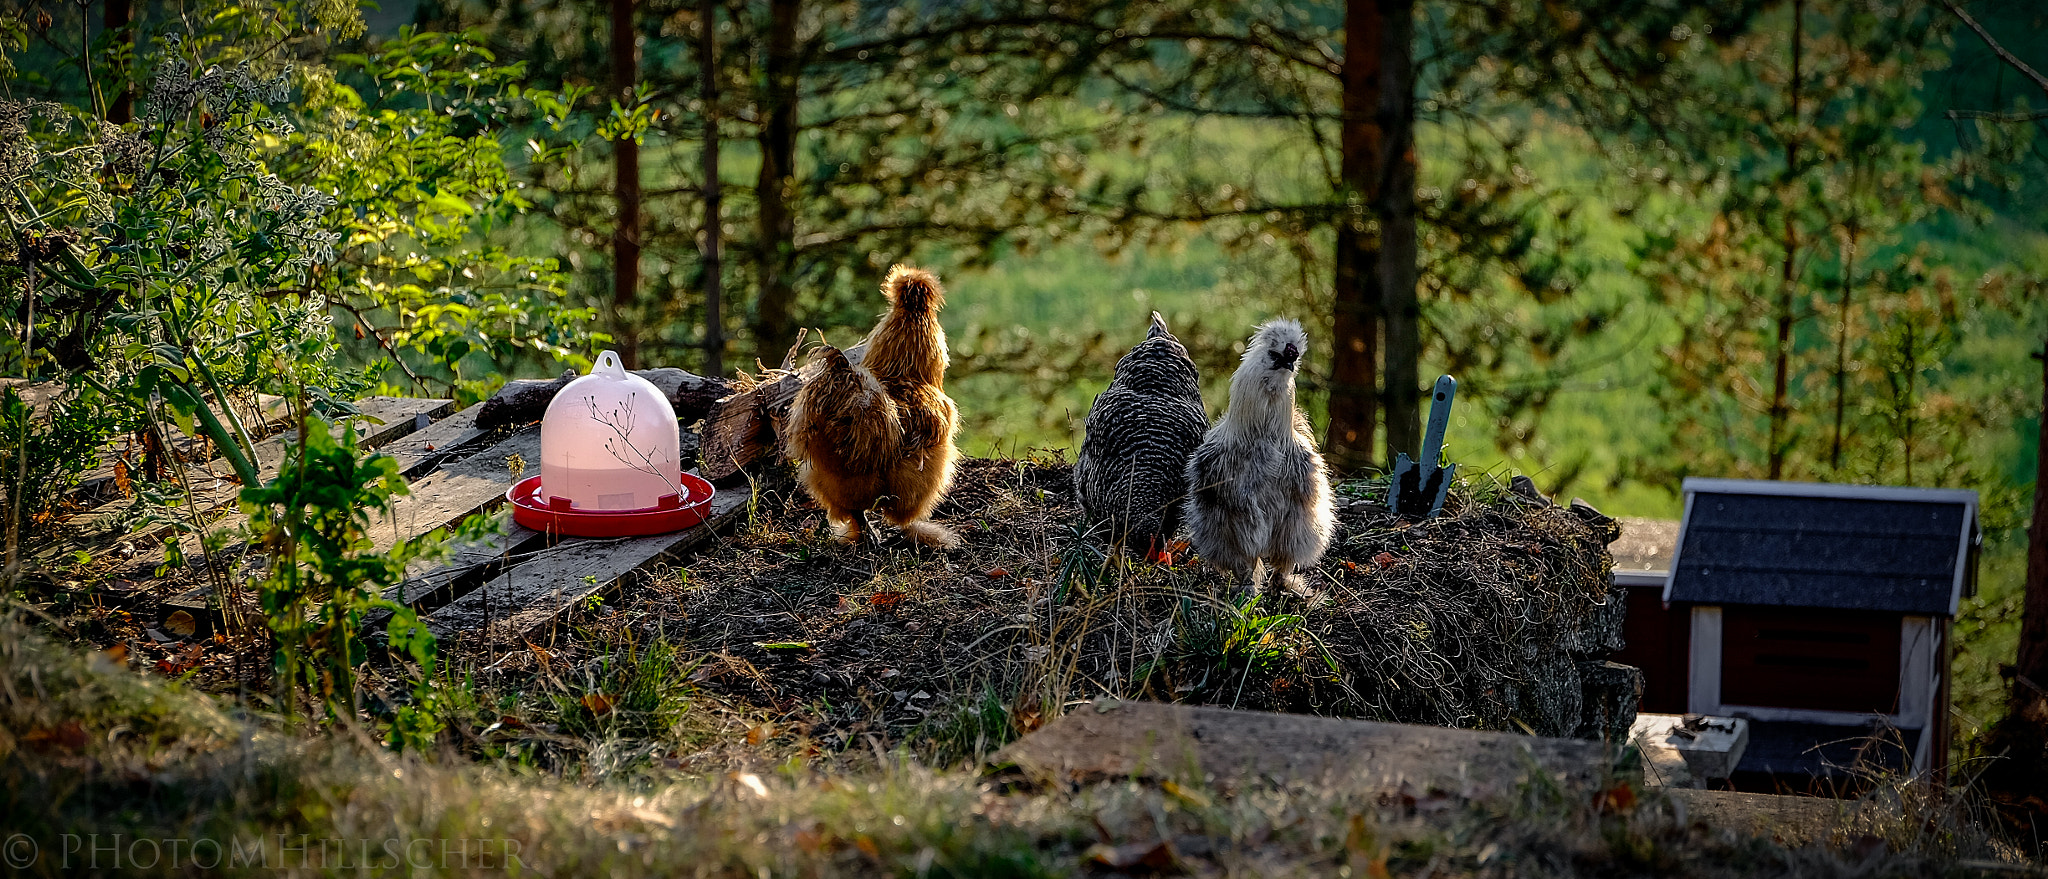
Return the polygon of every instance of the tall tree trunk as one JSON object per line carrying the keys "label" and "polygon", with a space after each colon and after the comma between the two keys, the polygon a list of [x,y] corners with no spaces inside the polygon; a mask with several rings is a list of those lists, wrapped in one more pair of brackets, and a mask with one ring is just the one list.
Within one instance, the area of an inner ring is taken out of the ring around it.
{"label": "tall tree trunk", "polygon": [[798,60],[796,53],[796,35],[801,0],[768,0],[768,29],[764,62],[765,86],[761,109],[762,125],[759,136],[762,158],[756,189],[758,230],[757,255],[760,287],[752,329],[757,357],[763,364],[776,365],[792,340],[794,297],[794,218],[789,203],[793,183],[797,117]]}
{"label": "tall tree trunk", "polygon": [[1997,736],[2008,756],[2017,762],[2018,774],[1992,773],[1985,776],[2007,775],[2003,782],[2011,790],[2026,792],[2037,782],[2048,782],[2048,349],[2035,356],[2043,362],[2043,393],[2037,439],[2036,481],[2029,532],[2021,627],[2007,717],[2002,722]]}
{"label": "tall tree trunk", "polygon": [[1790,97],[1790,126],[1785,143],[1786,170],[1783,232],[1785,256],[1782,269],[1780,294],[1776,312],[1776,337],[1772,402],[1769,409],[1768,475],[1773,480],[1781,478],[1786,454],[1786,436],[1790,411],[1789,392],[1790,349],[1792,342],[1798,240],[1792,201],[1798,173],[1798,150],[1801,125],[1800,96],[1803,43],[1803,0],[1792,0],[1792,17]]}
{"label": "tall tree trunk", "polygon": [[[615,177],[614,192],[619,210],[613,241],[614,270],[612,322],[617,353],[628,368],[639,367],[637,328],[633,325],[640,271],[641,231],[641,181],[638,144],[630,135],[614,140]],[[623,107],[630,107],[637,78],[636,29],[634,25],[634,0],[610,0],[611,38],[610,43],[611,97]]]}
{"label": "tall tree trunk", "polygon": [[1841,296],[1838,309],[1839,319],[1836,361],[1834,371],[1834,395],[1833,432],[1830,456],[1830,471],[1840,472],[1845,423],[1846,377],[1846,350],[1854,285],[1854,264],[1859,237],[1857,219],[1852,215],[1847,227],[1842,259],[1843,269]]}
{"label": "tall tree trunk", "polygon": [[702,160],[704,203],[704,238],[702,258],[705,332],[705,374],[714,377],[722,376],[724,343],[722,305],[722,193],[719,167],[720,149],[716,20],[719,0],[700,0],[700,56],[705,130]]}
{"label": "tall tree trunk", "polygon": [[1376,460],[1375,433],[1379,395],[1377,381],[1381,310],[1374,286],[1378,280],[1379,247],[1366,228],[1367,211],[1377,208],[1376,172],[1384,140],[1375,111],[1380,87],[1381,46],[1384,27],[1376,0],[1348,0],[1340,136],[1340,186],[1365,209],[1339,221],[1335,242],[1334,305],[1329,422],[1325,453],[1332,467],[1342,474],[1370,468]]}
{"label": "tall tree trunk", "polygon": [[132,29],[133,13],[132,0],[109,0],[103,11],[103,25],[106,32],[118,34],[118,46],[116,50],[117,72],[114,82],[118,89],[107,110],[107,121],[120,125],[133,119],[133,61],[134,34]]}
{"label": "tall tree trunk", "polygon": [[1421,441],[1419,407],[1423,392],[1419,376],[1421,349],[1417,287],[1417,238],[1415,212],[1417,160],[1414,150],[1414,88],[1413,33],[1414,0],[1378,0],[1384,29],[1378,111],[1384,137],[1375,210],[1380,222],[1379,282],[1385,326],[1385,412],[1389,462],[1394,451],[1418,449]]}

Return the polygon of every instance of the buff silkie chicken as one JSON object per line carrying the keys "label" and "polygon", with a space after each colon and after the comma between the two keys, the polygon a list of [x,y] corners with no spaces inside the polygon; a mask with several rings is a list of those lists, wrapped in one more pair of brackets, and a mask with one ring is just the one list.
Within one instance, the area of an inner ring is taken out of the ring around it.
{"label": "buff silkie chicken", "polygon": [[1300,587],[1295,572],[1316,564],[1329,544],[1334,526],[1332,495],[1324,465],[1305,417],[1295,409],[1295,378],[1308,341],[1298,322],[1278,319],[1258,327],[1231,381],[1227,411],[1206,434],[1187,467],[1191,492],[1188,515],[1191,543],[1202,558],[1232,573],[1243,591],[1258,591],[1262,565],[1292,587]]}
{"label": "buff silkie chicken", "polygon": [[955,405],[942,389],[948,354],[945,334],[936,317],[945,295],[936,278],[927,271],[899,265],[892,267],[882,288],[891,306],[868,336],[862,361],[856,366],[839,350],[828,346],[818,353],[823,368],[796,393],[786,423],[786,454],[799,463],[800,482],[823,509],[836,534],[848,542],[860,541],[864,528],[863,512],[872,509],[919,543],[943,547],[957,546],[957,535],[927,517],[952,484],[958,455],[954,442],[958,419]]}
{"label": "buff silkie chicken", "polygon": [[1182,344],[1169,332],[1162,317],[1154,311],[1147,337],[1117,362],[1112,383],[1094,400],[1085,423],[1085,436],[1073,470],[1079,496],[1090,523],[1106,523],[1110,542],[1130,548],[1143,547],[1148,560],[1171,561],[1166,547],[1179,528],[1187,493],[1187,463],[1208,425],[1195,364]]}

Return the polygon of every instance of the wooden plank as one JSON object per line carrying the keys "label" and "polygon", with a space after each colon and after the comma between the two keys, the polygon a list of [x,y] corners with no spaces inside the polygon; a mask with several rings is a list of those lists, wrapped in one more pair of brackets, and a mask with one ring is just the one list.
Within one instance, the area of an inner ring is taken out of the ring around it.
{"label": "wooden plank", "polygon": [[592,595],[605,593],[635,572],[663,559],[676,560],[713,539],[719,531],[739,520],[747,507],[747,491],[722,491],[713,496],[712,509],[704,523],[681,532],[637,538],[609,539],[571,538],[496,577],[427,616],[428,627],[440,638],[482,637],[491,642],[517,643],[545,638],[562,613]]}
{"label": "wooden plank", "polygon": [[1143,777],[1226,785],[1258,780],[1320,784],[1351,790],[1396,790],[1407,784],[1419,792],[1435,788],[1462,795],[1510,791],[1532,771],[1544,772],[1560,782],[1592,785],[1607,766],[1601,743],[1468,730],[1157,703],[1103,700],[1075,707],[1049,725],[1002,749],[992,759],[1044,780],[1081,781]]}
{"label": "wooden plank", "polygon": [[[94,502],[112,494],[115,470],[113,460],[107,460],[102,465],[84,473],[70,495],[76,500]],[[244,425],[257,437],[267,436],[291,417],[292,413],[289,400],[282,397],[258,394],[260,416],[255,423]],[[186,436],[173,425],[165,424],[165,431],[172,449],[180,459],[189,460],[197,451],[210,445],[202,439]],[[131,463],[131,471],[139,471],[139,464]]]}
{"label": "wooden plank", "polygon": [[[430,419],[446,413],[452,408],[452,400],[372,397],[358,403],[361,414],[337,421],[330,429],[338,440],[346,424],[357,425],[359,448],[374,449],[417,430],[421,418]],[[242,486],[232,478],[232,470],[221,458],[207,464],[187,468],[186,475],[195,495],[189,501],[209,516],[235,503]],[[74,533],[88,536],[108,532],[120,524],[134,504],[126,499],[107,503],[70,518],[66,524]],[[257,443],[253,451],[261,479],[274,479],[290,445],[296,443],[296,430]],[[147,537],[160,537],[171,529],[168,525],[137,533]]]}
{"label": "wooden plank", "polygon": [[483,404],[478,403],[457,412],[384,447],[381,451],[397,460],[402,474],[410,481],[426,474],[445,459],[472,450],[475,445],[491,435],[492,431],[478,427],[475,422]]}
{"label": "wooden plank", "polygon": [[[509,566],[523,561],[528,554],[544,550],[549,542],[549,536],[513,523],[509,509],[501,509],[494,517],[499,531],[482,538],[450,544],[446,557],[438,561],[419,560],[408,566],[404,582],[385,590],[384,598],[425,613],[443,606],[500,574]],[[366,615],[366,626],[381,627],[390,613],[380,609]]]}
{"label": "wooden plank", "polygon": [[[466,459],[440,469],[411,486],[412,494],[397,499],[392,512],[371,529],[372,552],[384,552],[401,540],[410,540],[457,522],[474,513],[488,511],[504,501],[505,493],[517,478],[507,463],[508,457],[523,460],[527,468],[537,467],[539,452],[539,431],[524,431]],[[206,610],[211,586],[202,585],[160,604],[163,616],[181,610],[196,614]],[[242,557],[241,547],[231,547],[217,554],[216,560],[232,567]],[[186,557],[198,559],[195,542]]]}
{"label": "wooden plank", "polygon": [[[772,460],[779,443],[778,432],[798,390],[823,368],[814,361],[744,393],[734,395],[720,402],[711,412],[703,429],[700,460],[705,478],[715,481],[726,479],[765,458]],[[859,366],[866,348],[865,343],[843,350],[849,362]]]}
{"label": "wooden plank", "polygon": [[410,494],[398,499],[384,521],[372,530],[373,552],[383,552],[401,540],[408,540],[458,522],[472,514],[486,512],[504,502],[507,491],[518,479],[539,471],[540,434],[538,429],[523,431],[461,461],[444,466],[412,485]]}

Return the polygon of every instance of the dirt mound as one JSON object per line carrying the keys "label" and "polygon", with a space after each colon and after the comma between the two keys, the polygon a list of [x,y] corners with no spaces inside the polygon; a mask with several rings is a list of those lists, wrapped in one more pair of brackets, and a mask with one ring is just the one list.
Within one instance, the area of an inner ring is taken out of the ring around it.
{"label": "dirt mound", "polygon": [[1340,534],[1330,554],[1307,579],[1312,596],[1271,592],[1252,604],[1236,597],[1222,575],[1189,558],[1169,568],[1137,563],[1105,549],[1087,533],[1065,463],[971,459],[937,518],[961,532],[963,546],[944,553],[918,548],[884,528],[881,543],[850,546],[830,540],[816,508],[795,491],[761,493],[751,520],[728,544],[699,556],[678,574],[633,591],[608,619],[656,631],[701,660],[690,679],[698,687],[741,703],[809,717],[816,737],[843,742],[870,733],[929,742],[940,752],[971,754],[1035,727],[1067,704],[1103,695],[1560,735],[1582,731],[1580,664],[1620,646],[1620,593],[1610,593],[1606,542],[1616,531],[1603,516],[1509,493],[1488,482],[1460,484],[1440,519],[1410,524],[1384,513],[1384,481],[1340,484]]}

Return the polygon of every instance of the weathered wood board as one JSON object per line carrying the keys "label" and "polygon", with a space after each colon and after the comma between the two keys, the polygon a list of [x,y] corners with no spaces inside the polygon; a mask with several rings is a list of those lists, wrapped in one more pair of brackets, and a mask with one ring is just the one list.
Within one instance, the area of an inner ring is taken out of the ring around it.
{"label": "weathered wood board", "polygon": [[[115,481],[115,465],[111,459],[81,475],[78,484],[72,491],[72,498],[92,502],[110,494]],[[258,436],[264,436],[289,419],[292,413],[288,399],[269,395],[258,395],[260,420],[243,425]],[[172,449],[180,459],[190,460],[196,451],[208,445],[204,440],[185,435],[174,426],[166,424],[165,429]]]}
{"label": "weathered wood board", "polygon": [[473,445],[489,435],[492,431],[476,426],[476,418],[483,404],[478,403],[432,423],[382,448],[383,452],[397,460],[402,476],[411,481],[430,472],[436,465],[452,456],[469,451]]}
{"label": "weathered wood board", "polygon": [[1802,797],[1715,790],[1669,789],[1667,793],[1684,808],[1686,818],[1746,834],[1767,837],[1785,846],[1838,842],[1883,809],[1879,802],[1815,797]]}
{"label": "weathered wood board", "polygon": [[710,540],[743,515],[749,498],[747,492],[723,491],[715,495],[705,523],[681,532],[637,538],[605,539],[570,538],[508,570],[428,615],[429,628],[440,638],[473,637],[514,644],[544,638],[563,612],[594,594],[605,593],[633,573],[664,559],[676,559]]}
{"label": "weathered wood board", "polygon": [[[543,550],[549,541],[548,535],[514,523],[507,508],[495,517],[501,531],[476,540],[459,542],[448,547],[448,557],[438,562],[418,561],[406,570],[407,580],[387,591],[385,598],[424,611],[444,605],[457,596],[500,572],[505,566],[523,561],[525,555]],[[478,581],[463,587],[460,582],[467,579]]]}
{"label": "weathered wood board", "polygon": [[1566,783],[1594,783],[1607,766],[1601,744],[1579,740],[1158,703],[1105,700],[1074,707],[1056,721],[997,752],[992,759],[999,764],[1013,764],[1028,775],[1050,780],[1073,781],[1146,777],[1225,785],[1253,782],[1311,782],[1355,790],[1394,790],[1406,783],[1421,791],[1436,788],[1459,794],[1509,790],[1531,771],[1543,771]]}
{"label": "weathered wood board", "polygon": [[540,432],[533,430],[518,433],[461,461],[440,468],[412,485],[410,495],[398,499],[389,515],[371,530],[372,551],[383,552],[401,540],[409,540],[454,523],[472,514],[487,511],[502,503],[508,490],[520,478],[539,469]]}
{"label": "weathered wood board", "polygon": [[[443,468],[411,485],[412,493],[397,500],[391,513],[371,529],[372,551],[384,552],[401,540],[410,540],[454,523],[474,513],[487,511],[502,501],[507,490],[516,479],[506,460],[516,456],[531,466],[538,466],[539,432],[529,431],[509,438],[462,461]],[[164,616],[181,611],[197,615],[207,609],[211,586],[200,585],[160,604]],[[214,556],[220,563],[231,566],[239,563],[244,549],[239,546],[224,549]],[[196,538],[188,538],[187,558],[198,558]]]}
{"label": "weathered wood board", "polygon": [[[430,420],[448,412],[453,407],[450,400],[383,397],[371,397],[358,404],[361,413],[331,425],[332,436],[339,438],[346,425],[354,424],[358,432],[358,447],[373,450],[417,430],[424,419]],[[242,486],[233,479],[232,469],[222,458],[188,468],[185,477],[195,493],[190,503],[208,519],[222,507],[234,505]],[[126,519],[133,500],[112,501],[71,517],[66,527],[81,535],[104,534]],[[286,433],[261,441],[252,449],[260,478],[273,479],[291,444],[296,444],[296,433]],[[169,532],[169,525],[138,532],[144,537],[159,537]]]}

